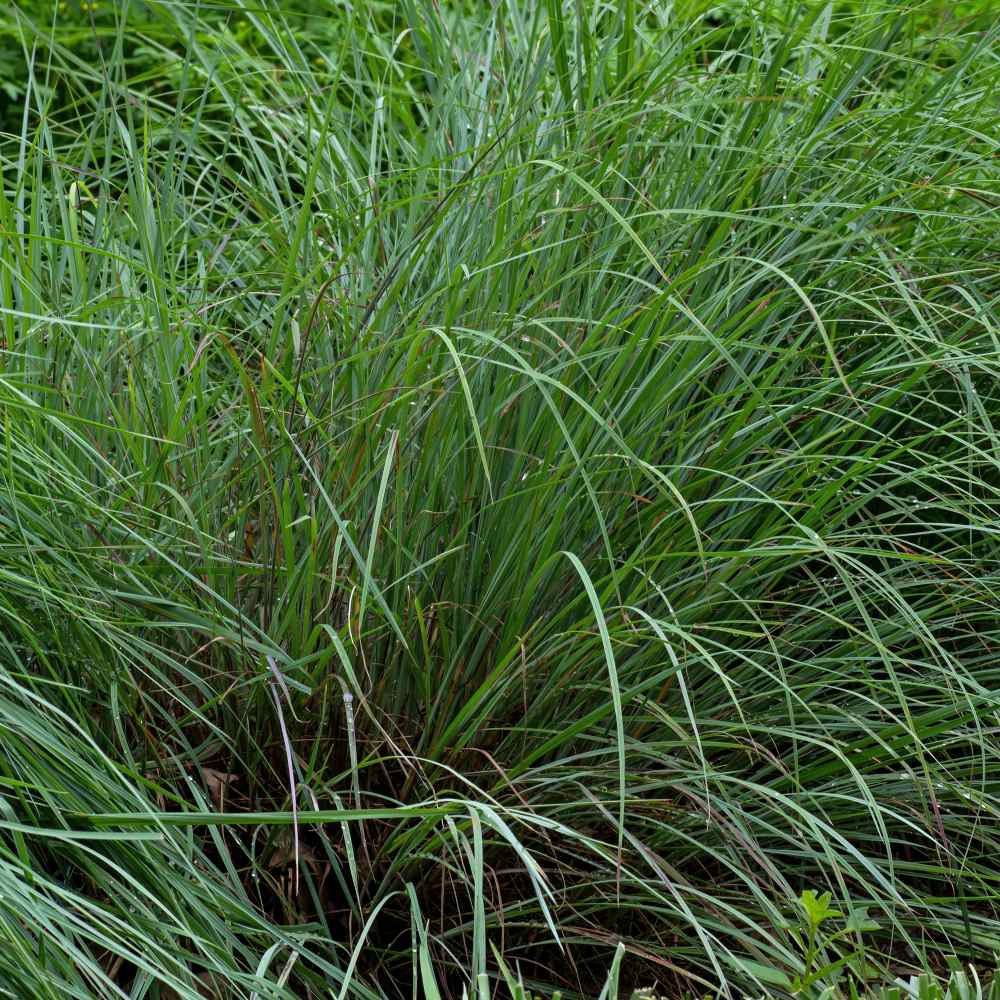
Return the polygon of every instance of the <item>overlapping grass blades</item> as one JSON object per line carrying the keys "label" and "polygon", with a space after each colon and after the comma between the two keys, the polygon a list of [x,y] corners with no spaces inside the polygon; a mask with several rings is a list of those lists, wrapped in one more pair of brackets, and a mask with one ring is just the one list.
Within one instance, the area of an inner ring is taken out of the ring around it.
{"label": "overlapping grass blades", "polygon": [[863,940],[868,970],[887,979],[950,954],[987,961],[1000,942],[997,887],[998,400],[998,32],[986,5],[963,22],[927,7],[546,2],[240,3],[101,6],[93,19],[31,6],[3,7],[3,26],[24,52],[24,108],[6,107],[0,216],[0,698],[0,988],[13,996],[326,996],[499,995],[505,970],[538,988],[597,996],[621,940],[620,988],[657,981],[665,992],[770,990],[803,970],[788,918],[802,888],[828,888],[844,905],[867,906],[882,928]]}

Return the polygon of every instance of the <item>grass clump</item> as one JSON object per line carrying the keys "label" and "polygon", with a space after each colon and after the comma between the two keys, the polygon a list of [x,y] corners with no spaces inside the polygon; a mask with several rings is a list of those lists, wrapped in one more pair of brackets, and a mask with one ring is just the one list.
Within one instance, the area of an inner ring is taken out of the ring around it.
{"label": "grass clump", "polygon": [[[0,6],[2,38],[24,67],[6,94],[0,143],[0,993],[44,997],[492,997],[511,987],[589,997],[654,983],[666,995],[800,996],[818,967],[835,966],[846,990],[960,961],[988,963],[999,946],[997,736],[1000,203],[998,26],[989,5],[569,2],[163,2],[60,9],[44,3]],[[802,938],[802,890],[826,901],[838,931],[819,943]]]}

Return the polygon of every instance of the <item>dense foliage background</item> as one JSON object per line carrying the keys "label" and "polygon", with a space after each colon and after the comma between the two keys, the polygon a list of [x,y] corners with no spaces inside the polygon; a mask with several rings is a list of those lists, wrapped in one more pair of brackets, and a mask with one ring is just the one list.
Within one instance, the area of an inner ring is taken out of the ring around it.
{"label": "dense foliage background", "polygon": [[949,960],[989,962],[1000,947],[998,643],[1000,639],[1000,328],[1000,26],[992,0],[946,4],[539,0],[105,2],[0,6],[0,995],[16,997],[491,997],[519,978],[535,991],[590,997],[654,983],[661,994],[838,996]]}

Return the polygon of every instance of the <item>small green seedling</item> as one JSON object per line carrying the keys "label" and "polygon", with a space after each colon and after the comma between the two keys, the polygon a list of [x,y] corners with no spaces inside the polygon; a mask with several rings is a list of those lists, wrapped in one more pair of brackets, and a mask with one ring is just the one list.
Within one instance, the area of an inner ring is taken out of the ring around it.
{"label": "small green seedling", "polygon": [[[831,905],[832,897],[828,891],[818,896],[814,890],[804,890],[797,902],[804,918],[800,923],[789,928],[803,949],[802,972],[791,979],[790,990],[794,995],[832,997],[836,995],[836,988],[845,970],[856,967],[863,954],[860,939],[860,934],[877,930],[879,926],[868,914],[865,907],[852,908],[843,922],[836,929],[828,930],[830,921],[838,920],[845,914]],[[852,937],[859,942],[857,947],[842,953],[840,945]]]}

